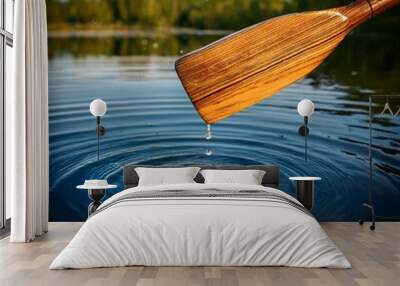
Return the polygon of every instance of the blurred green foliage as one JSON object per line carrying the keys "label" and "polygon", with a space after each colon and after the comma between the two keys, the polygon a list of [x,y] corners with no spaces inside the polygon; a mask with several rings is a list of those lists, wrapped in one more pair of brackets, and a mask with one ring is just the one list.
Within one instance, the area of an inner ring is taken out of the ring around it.
{"label": "blurred green foliage", "polygon": [[[222,36],[210,36],[198,34],[174,34],[157,31],[158,28],[185,27],[197,29],[223,29],[236,30],[272,17],[297,11],[317,10],[344,5],[350,1],[332,0],[319,1],[314,0],[158,0],[47,0],[49,29],[55,31],[95,30],[99,32],[92,36],[81,36],[72,34],[68,37],[49,37],[49,57],[53,58],[58,56],[71,55],[75,57],[94,56],[141,56],[154,55],[175,57],[199,48],[216,40]],[[361,88],[374,90],[381,93],[400,93],[400,7],[397,7],[364,24],[349,35],[323,65],[310,75],[317,87],[320,81],[332,80],[356,89]],[[111,29],[132,29],[148,29],[155,30],[154,34],[143,36],[102,36],[102,30]]]}
{"label": "blurred green foliage", "polygon": [[[266,19],[280,15],[299,11],[316,10],[335,7],[349,3],[349,1],[337,0],[262,0],[143,0],[47,0],[48,21],[50,29],[59,29],[74,26],[93,28],[97,26],[142,27],[188,27],[200,29],[226,29],[233,30],[245,27]],[[395,21],[399,25],[399,18]]]}

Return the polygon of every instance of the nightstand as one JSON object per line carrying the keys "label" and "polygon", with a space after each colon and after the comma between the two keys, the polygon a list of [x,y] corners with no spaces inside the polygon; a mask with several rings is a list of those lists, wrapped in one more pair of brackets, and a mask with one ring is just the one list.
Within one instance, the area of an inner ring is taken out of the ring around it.
{"label": "nightstand", "polygon": [[301,202],[308,210],[311,210],[313,206],[314,202],[314,182],[322,179],[319,177],[290,177],[289,179],[293,181],[296,181],[297,187],[296,196],[297,200]]}
{"label": "nightstand", "polygon": [[84,185],[80,185],[76,187],[79,189],[85,189],[89,192],[88,193],[89,198],[93,201],[89,204],[88,209],[88,217],[94,212],[98,209],[97,208],[101,205],[101,199],[105,196],[106,190],[106,189],[110,189],[118,187],[115,185],[111,185],[107,183],[107,180],[85,180],[85,181]]}

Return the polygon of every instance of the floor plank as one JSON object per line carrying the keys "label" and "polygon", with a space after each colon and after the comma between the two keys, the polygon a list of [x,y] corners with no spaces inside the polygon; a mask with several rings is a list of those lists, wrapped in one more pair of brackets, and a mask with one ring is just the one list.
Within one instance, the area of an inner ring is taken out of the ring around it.
{"label": "floor plank", "polygon": [[179,286],[183,285],[204,286],[215,286],[219,285],[236,286],[295,285],[313,286],[326,285],[383,286],[399,285],[397,277],[400,272],[400,223],[392,222],[377,223],[377,229],[373,232],[368,229],[368,225],[360,226],[356,223],[334,222],[330,223],[321,223],[324,229],[352,263],[353,269],[315,269],[280,267],[128,267],[75,270],[65,270],[49,271],[48,267],[57,254],[63,249],[80,227],[82,223],[50,223],[49,233],[31,243],[25,244],[10,244],[8,238],[0,239],[0,285],[4,286],[45,285],[69,286],[76,285],[125,285],[148,286]]}

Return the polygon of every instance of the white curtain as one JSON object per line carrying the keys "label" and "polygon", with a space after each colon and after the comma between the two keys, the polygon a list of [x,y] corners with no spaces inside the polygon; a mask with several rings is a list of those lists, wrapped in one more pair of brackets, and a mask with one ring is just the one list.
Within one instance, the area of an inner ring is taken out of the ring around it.
{"label": "white curtain", "polygon": [[6,175],[6,185],[11,191],[11,231],[10,242],[28,242],[47,231],[48,227],[48,73],[46,9],[45,0],[16,0],[15,4],[14,33],[14,48],[13,91],[10,98],[6,98],[6,164],[7,168]]}

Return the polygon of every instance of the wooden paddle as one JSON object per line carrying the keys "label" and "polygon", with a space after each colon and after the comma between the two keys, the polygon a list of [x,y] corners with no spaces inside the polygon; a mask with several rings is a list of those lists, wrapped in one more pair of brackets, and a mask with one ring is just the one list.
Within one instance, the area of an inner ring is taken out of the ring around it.
{"label": "wooden paddle", "polygon": [[175,66],[178,75],[193,104],[204,121],[210,124],[214,123],[261,101],[308,74],[318,66],[335,48],[352,29],[376,15],[400,3],[400,0],[359,0],[347,6],[320,11],[289,14],[262,22],[225,37],[202,48],[185,55],[176,61]]}

